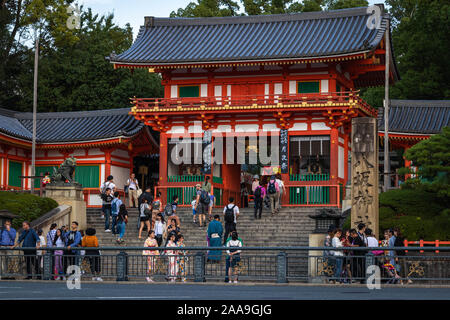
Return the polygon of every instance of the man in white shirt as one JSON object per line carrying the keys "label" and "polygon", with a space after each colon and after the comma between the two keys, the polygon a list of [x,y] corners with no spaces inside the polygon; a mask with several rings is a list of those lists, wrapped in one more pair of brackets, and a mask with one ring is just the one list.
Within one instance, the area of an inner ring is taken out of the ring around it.
{"label": "man in white shirt", "polygon": [[138,181],[135,177],[135,173],[131,173],[130,177],[127,181],[128,190],[129,206],[135,208],[138,204],[138,200],[137,193],[138,187],[139,189]]}
{"label": "man in white shirt", "polygon": [[[105,214],[108,209],[108,206],[104,198],[105,193],[106,195],[106,190],[109,189],[111,190],[111,194],[112,194],[116,191],[116,187],[113,181],[113,177],[114,176],[110,175],[106,178],[108,179],[100,186],[100,195],[102,199],[102,219],[106,218],[105,217]],[[109,204],[109,209],[110,207],[110,202]]]}
{"label": "man in white shirt", "polygon": [[224,207],[224,212],[223,210],[224,215],[225,227],[224,240],[223,244],[225,244],[229,234],[233,231],[236,231],[236,227],[237,219],[239,215],[239,210],[238,206],[234,204],[234,198],[230,196],[229,200],[229,204]]}

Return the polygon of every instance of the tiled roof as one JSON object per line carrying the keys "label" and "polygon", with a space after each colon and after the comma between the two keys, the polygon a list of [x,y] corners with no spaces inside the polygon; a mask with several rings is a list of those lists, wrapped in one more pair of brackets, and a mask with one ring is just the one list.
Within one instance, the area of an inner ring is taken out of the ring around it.
{"label": "tiled roof", "polygon": [[[129,110],[128,108],[118,109],[74,112],[37,113],[37,143],[73,142],[99,140],[119,137],[129,137],[138,133],[145,125],[128,114]],[[19,138],[23,138],[28,140],[32,140],[32,113],[16,113],[2,109],[0,112],[0,132]]]}
{"label": "tiled roof", "polygon": [[[391,100],[389,108],[389,132],[398,133],[435,134],[441,132],[442,128],[450,125],[450,100]],[[379,113],[379,121],[378,123],[379,131],[384,131],[384,120],[383,109],[381,109]]]}
{"label": "tiled roof", "polygon": [[126,51],[117,55],[111,55],[110,61],[114,63],[145,64],[164,64],[175,63],[265,60],[335,56],[369,51],[377,47],[386,31],[386,23],[389,18],[388,13],[383,13],[380,29],[369,29],[366,24],[370,15],[365,7],[331,11],[270,15],[202,18],[162,18],[146,17],[146,26],[141,26],[138,36],[132,46]]}

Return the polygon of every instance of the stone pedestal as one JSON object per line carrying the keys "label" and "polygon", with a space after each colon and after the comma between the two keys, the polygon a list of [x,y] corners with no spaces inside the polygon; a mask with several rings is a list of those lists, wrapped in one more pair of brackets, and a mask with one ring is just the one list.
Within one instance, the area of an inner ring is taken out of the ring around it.
{"label": "stone pedestal", "polygon": [[73,221],[77,221],[79,225],[79,230],[85,230],[87,226],[86,209],[86,204],[84,200],[83,193],[83,188],[79,185],[58,185],[48,184],[45,189],[46,189],[46,197],[52,198],[60,205],[66,205],[71,206],[72,209],[70,215],[70,223]]}
{"label": "stone pedestal", "polygon": [[[318,266],[321,261],[317,261],[323,256],[323,251],[311,251],[311,249],[308,253],[309,258],[308,259],[308,270],[309,278],[312,283],[324,283],[323,277],[319,273]],[[309,236],[309,247],[323,247],[326,234],[320,233],[310,233]]]}
{"label": "stone pedestal", "polygon": [[359,223],[363,223],[372,230],[378,239],[379,233],[379,229],[378,178],[378,147],[377,118],[363,117],[365,118],[352,118],[352,137],[351,144],[352,148],[351,159],[351,176],[352,188],[351,197],[352,201],[351,216],[351,227],[356,228]]}

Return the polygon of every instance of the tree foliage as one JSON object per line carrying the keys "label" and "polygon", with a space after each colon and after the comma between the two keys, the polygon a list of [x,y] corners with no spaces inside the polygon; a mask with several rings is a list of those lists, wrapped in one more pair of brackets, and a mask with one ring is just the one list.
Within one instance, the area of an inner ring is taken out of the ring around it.
{"label": "tree foliage", "polygon": [[[390,99],[433,100],[450,99],[450,66],[445,58],[450,50],[450,0],[385,0],[392,18],[392,45],[401,80],[391,87]],[[362,97],[370,104],[376,107],[382,107],[384,96],[383,88],[370,88],[362,92]]]}
{"label": "tree foliage", "polygon": [[[1,10],[10,23],[4,22],[0,27],[0,37],[7,40],[13,29],[13,13],[19,14],[22,24],[18,27],[21,33],[32,35],[34,30],[38,31],[40,43],[38,90],[38,112],[88,110],[123,107],[130,107],[129,98],[134,96],[149,97],[162,96],[161,80],[158,75],[148,73],[146,70],[132,70],[124,69],[114,70],[112,65],[104,58],[112,52],[123,52],[132,45],[132,30],[129,24],[122,28],[115,24],[113,15],[100,16],[92,13],[90,9],[81,8],[81,29],[71,29],[67,27],[67,5],[73,1],[54,0],[56,1],[36,1],[32,3],[17,1],[9,1],[27,5],[26,9],[13,11],[14,5]],[[0,48],[2,54],[7,56],[7,60],[0,63],[0,107],[8,108],[20,111],[31,111],[33,96],[33,76],[34,52],[31,41],[30,48],[21,43],[33,37],[23,38],[16,36],[10,55],[6,53],[6,45]]]}

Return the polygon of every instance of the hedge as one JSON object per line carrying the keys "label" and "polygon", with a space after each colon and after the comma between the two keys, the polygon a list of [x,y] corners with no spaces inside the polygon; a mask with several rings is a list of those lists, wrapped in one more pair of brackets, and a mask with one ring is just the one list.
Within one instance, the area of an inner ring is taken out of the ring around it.
{"label": "hedge", "polygon": [[13,220],[13,227],[17,229],[21,228],[22,222],[27,221],[31,222],[58,206],[58,203],[54,200],[50,198],[42,198],[38,196],[27,193],[22,193],[7,191],[2,191],[0,194],[0,208],[5,209],[18,216],[19,217]]}

